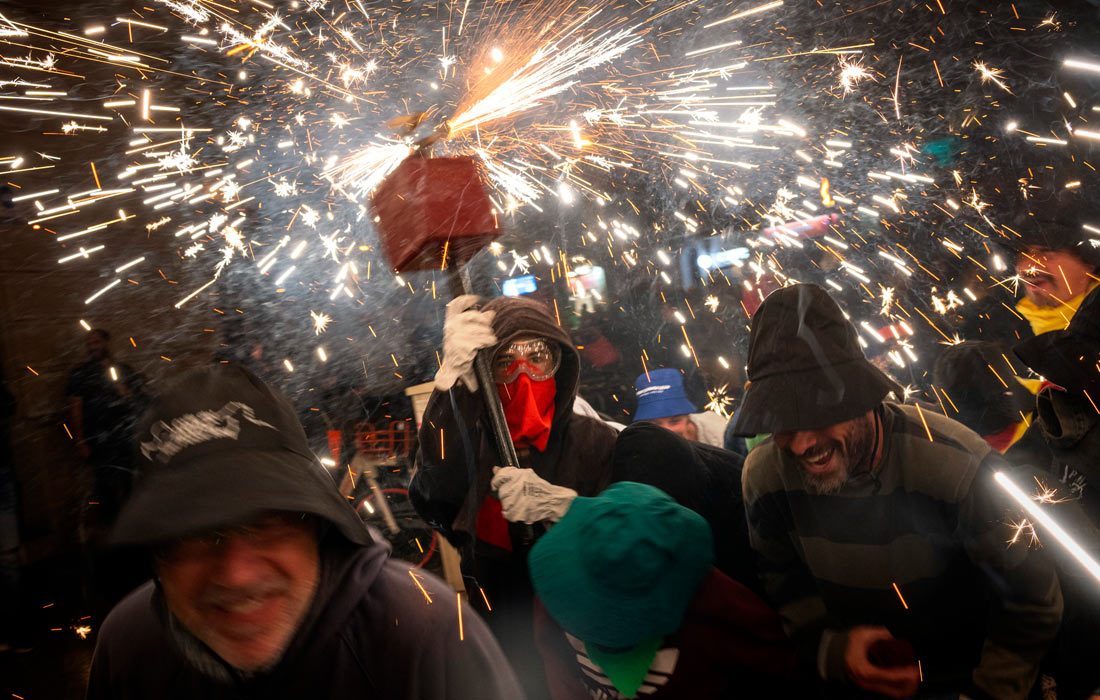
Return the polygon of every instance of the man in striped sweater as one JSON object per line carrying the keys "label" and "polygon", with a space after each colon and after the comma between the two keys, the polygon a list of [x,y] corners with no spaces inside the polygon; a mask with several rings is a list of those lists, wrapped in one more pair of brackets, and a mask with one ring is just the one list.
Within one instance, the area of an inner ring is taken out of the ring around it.
{"label": "man in striped sweater", "polygon": [[864,359],[854,328],[822,287],[798,284],[772,293],[754,316],[747,369],[751,382],[735,430],[740,434],[773,433],[775,437],[752,452],[744,465],[743,488],[752,545],[759,555],[764,584],[799,649],[840,697],[910,697],[1024,700],[1036,679],[1039,662],[1058,629],[1063,603],[1051,563],[1024,538],[1013,539],[1012,522],[1020,518],[992,479],[995,472],[1009,467],[976,433],[942,416],[884,401],[888,394],[902,395],[899,387]]}

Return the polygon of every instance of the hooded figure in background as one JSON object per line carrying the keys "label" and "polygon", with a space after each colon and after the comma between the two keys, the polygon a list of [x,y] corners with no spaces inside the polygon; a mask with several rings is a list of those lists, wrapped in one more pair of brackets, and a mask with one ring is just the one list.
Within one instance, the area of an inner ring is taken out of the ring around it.
{"label": "hooded figure in background", "polygon": [[1088,293],[1100,284],[1095,272],[1100,263],[1100,250],[1091,245],[1082,234],[1081,222],[1096,221],[1096,216],[1083,213],[1078,203],[1052,202],[1042,211],[1037,213],[1027,212],[1019,217],[1013,227],[1021,236],[1008,242],[1017,275],[1025,281],[1025,297],[1017,303],[1016,310],[1028,321],[1035,335],[1065,329]]}
{"label": "hooded figure in background", "polygon": [[90,700],[278,698],[379,698],[417,700],[511,700],[524,697],[515,676],[485,624],[436,577],[389,558],[389,547],[367,529],[313,454],[291,403],[247,370],[228,364],[189,371],[166,389],[143,419],[137,435],[141,456],[136,486],[112,533],[113,544],[147,548],[153,555],[156,577],[119,602],[100,628],[86,697]]}
{"label": "hooded figure in background", "polygon": [[698,442],[689,441],[677,433],[644,421],[629,426],[620,434],[614,450],[612,477],[613,482],[636,482],[654,486],[669,495],[679,504],[702,516],[710,526],[714,543],[714,566],[726,575],[758,593],[764,593],[756,572],[756,556],[750,545],[741,489],[743,458],[735,453]]}
{"label": "hooded figure in background", "polygon": [[[1016,355],[1046,380],[1036,398],[1036,422],[1052,453],[1050,488],[1056,489],[1056,516],[1079,544],[1095,558],[1100,558],[1100,413],[1097,409],[1100,391],[1100,293],[1094,290],[1084,300],[1066,329],[1041,334],[1014,347]],[[1057,680],[1059,698],[1081,698],[1100,695],[1100,673],[1094,661],[1100,656],[1100,595],[1096,583],[1075,560],[1061,558],[1059,572],[1066,607],[1061,632],[1055,645],[1050,672]]]}
{"label": "hooded figure in background", "polygon": [[945,347],[935,361],[933,385],[940,390],[946,414],[979,434],[992,448],[1001,453],[1011,465],[1026,464],[1042,470],[1049,465],[1051,457],[1038,425],[1034,422],[1035,394],[1039,389],[1040,381],[1033,379],[1023,379],[1018,375],[1025,370],[1009,361],[1007,351],[1000,344],[984,341],[966,341]]}
{"label": "hooded figure in background", "polygon": [[[410,497],[419,514],[463,551],[463,569],[471,588],[471,600],[484,608],[487,621],[502,643],[532,698],[546,695],[532,629],[533,594],[527,568],[527,553],[548,522],[558,520],[576,495],[595,496],[610,483],[611,455],[617,432],[599,420],[575,414],[572,407],[578,390],[580,359],[567,334],[543,305],[527,298],[500,297],[475,310],[478,298],[464,295],[448,304],[442,363],[421,424],[415,473],[410,486]],[[497,468],[500,463],[481,391],[496,391],[500,398],[522,468]],[[480,388],[472,366],[478,352],[489,353],[495,386]]]}

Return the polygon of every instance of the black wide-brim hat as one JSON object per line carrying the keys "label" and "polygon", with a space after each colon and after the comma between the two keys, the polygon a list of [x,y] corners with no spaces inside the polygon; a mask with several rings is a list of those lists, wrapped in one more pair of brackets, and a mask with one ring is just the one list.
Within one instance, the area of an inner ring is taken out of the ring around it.
{"label": "black wide-brim hat", "polygon": [[818,429],[853,419],[873,409],[892,391],[900,399],[903,389],[864,357],[855,330],[836,303],[822,287],[809,284],[797,284],[776,291],[767,297],[753,317],[748,362],[748,377],[751,383],[745,395],[734,430],[737,435],[748,435]]}
{"label": "black wide-brim hat", "polygon": [[1087,295],[1072,318],[1066,329],[1044,333],[1017,344],[1012,350],[1030,368],[1048,380],[1069,391],[1087,391],[1094,401],[1100,401],[1100,286]]}

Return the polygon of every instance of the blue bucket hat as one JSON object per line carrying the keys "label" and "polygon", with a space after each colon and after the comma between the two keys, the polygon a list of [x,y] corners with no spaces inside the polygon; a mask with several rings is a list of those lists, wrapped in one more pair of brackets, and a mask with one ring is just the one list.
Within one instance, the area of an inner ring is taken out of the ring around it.
{"label": "blue bucket hat", "polygon": [[675,369],[657,369],[641,375],[635,381],[637,396],[637,407],[634,417],[636,421],[697,413],[696,407],[688,398],[684,387],[682,371]]}

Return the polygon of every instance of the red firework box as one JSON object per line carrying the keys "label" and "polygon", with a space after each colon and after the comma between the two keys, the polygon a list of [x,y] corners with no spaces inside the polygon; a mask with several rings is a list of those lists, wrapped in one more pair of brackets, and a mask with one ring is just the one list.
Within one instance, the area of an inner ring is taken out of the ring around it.
{"label": "red firework box", "polygon": [[441,269],[446,256],[452,264],[463,264],[500,234],[491,200],[479,176],[476,159],[469,157],[432,158],[414,155],[402,162],[375,190],[371,202],[383,249],[391,265],[399,272]]}

